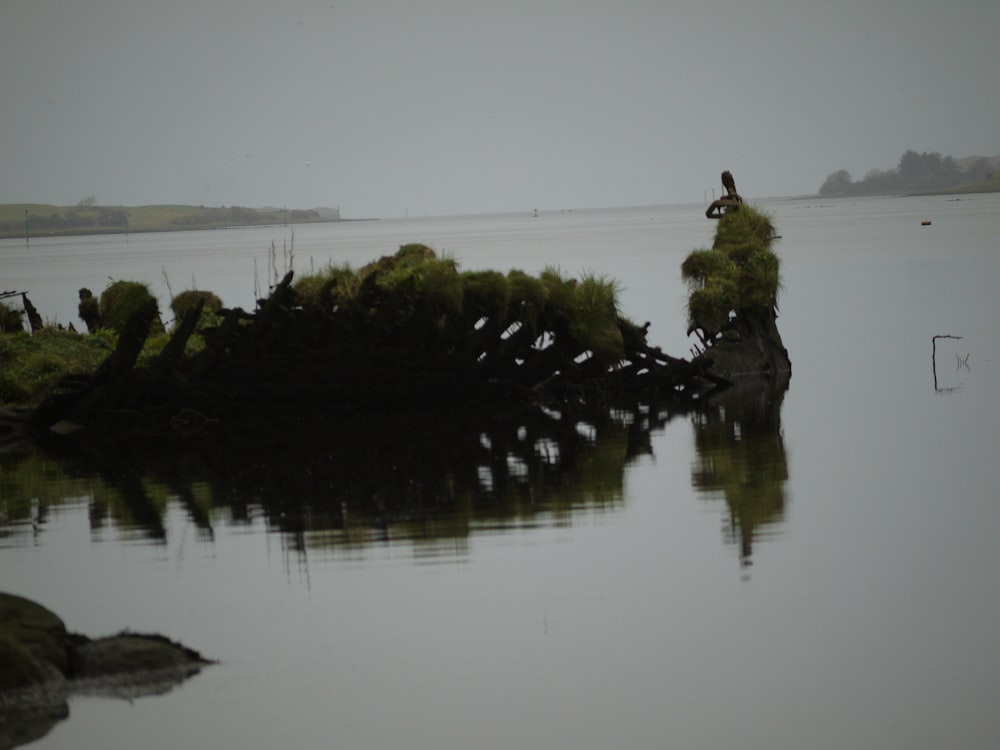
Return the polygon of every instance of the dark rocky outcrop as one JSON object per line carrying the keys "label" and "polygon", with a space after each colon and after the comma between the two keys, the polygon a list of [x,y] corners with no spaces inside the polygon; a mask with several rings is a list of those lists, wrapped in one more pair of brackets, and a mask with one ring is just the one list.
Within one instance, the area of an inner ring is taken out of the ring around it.
{"label": "dark rocky outcrop", "polygon": [[16,747],[44,736],[54,724],[68,716],[68,697],[78,692],[128,698],[165,692],[211,663],[196,652],[162,636],[124,632],[117,635],[94,639],[68,632],[62,620],[43,606],[20,596],[0,593],[0,748]]}
{"label": "dark rocky outcrop", "polygon": [[69,671],[66,628],[62,620],[41,605],[23,598],[7,594],[0,594],[0,641],[6,644],[12,656],[12,662],[17,668],[0,670],[0,689],[16,688],[37,682],[39,676],[52,677],[52,667],[65,676]]}

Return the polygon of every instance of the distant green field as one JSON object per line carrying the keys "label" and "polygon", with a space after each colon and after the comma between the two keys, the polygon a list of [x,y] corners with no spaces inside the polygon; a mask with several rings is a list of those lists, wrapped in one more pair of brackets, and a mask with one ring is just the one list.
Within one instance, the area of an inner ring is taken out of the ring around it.
{"label": "distant green field", "polygon": [[124,206],[74,206],[64,207],[42,204],[0,204],[0,238],[42,236],[164,231],[278,224],[319,222],[328,221],[317,210],[254,209],[239,207],[217,207],[174,205]]}

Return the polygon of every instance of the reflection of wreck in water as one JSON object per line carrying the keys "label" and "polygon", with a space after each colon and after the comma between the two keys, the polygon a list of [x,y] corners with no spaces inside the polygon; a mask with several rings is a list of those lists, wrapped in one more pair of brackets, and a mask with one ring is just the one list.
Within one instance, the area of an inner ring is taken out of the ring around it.
{"label": "reflection of wreck in water", "polygon": [[[778,379],[726,390],[697,407],[635,402],[575,414],[531,406],[511,412],[409,410],[299,423],[294,430],[250,431],[195,436],[169,444],[120,443],[61,457],[59,464],[68,477],[55,498],[40,497],[35,508],[7,506],[4,517],[13,522],[25,515],[23,527],[44,525],[47,508],[64,502],[64,497],[88,496],[91,526],[95,535],[110,524],[127,536],[165,543],[174,526],[167,516],[171,507],[179,509],[205,542],[214,540],[217,525],[252,527],[259,524],[280,538],[289,564],[306,564],[309,552],[354,557],[376,547],[399,547],[421,560],[466,558],[473,536],[570,525],[575,517],[623,510],[625,470],[637,457],[652,454],[652,437],[675,417],[690,416],[694,424],[697,459],[691,481],[696,490],[725,498],[729,511],[728,539],[739,545],[742,562],[749,564],[754,540],[783,518],[787,468],[780,427],[780,408],[787,381]],[[1,457],[15,477],[17,456]]]}
{"label": "reflection of wreck in water", "polygon": [[480,532],[497,533],[512,529],[567,525],[575,512],[602,513],[622,507],[624,469],[637,457],[651,452],[651,433],[676,415],[662,407],[635,404],[575,414],[533,407],[502,414],[473,410],[440,412],[420,409],[300,423],[295,429],[194,436],[168,445],[116,444],[113,450],[94,449],[64,460],[67,472],[100,477],[105,488],[92,494],[91,521],[96,530],[110,519],[118,527],[151,540],[165,540],[169,529],[164,517],[170,502],[178,504],[205,539],[213,539],[219,517],[235,525],[263,523],[269,532],[279,534],[290,552],[321,548],[358,550],[369,545],[407,544],[417,557],[440,554],[464,556],[468,538]]}
{"label": "reflection of wreck in water", "polygon": [[725,536],[729,542],[738,545],[742,566],[752,565],[753,543],[783,521],[786,503],[785,484],[789,476],[780,418],[781,406],[788,382],[786,377],[772,381],[751,381],[719,395],[693,416],[697,460],[692,471],[692,486],[711,497],[722,496],[729,510]]}

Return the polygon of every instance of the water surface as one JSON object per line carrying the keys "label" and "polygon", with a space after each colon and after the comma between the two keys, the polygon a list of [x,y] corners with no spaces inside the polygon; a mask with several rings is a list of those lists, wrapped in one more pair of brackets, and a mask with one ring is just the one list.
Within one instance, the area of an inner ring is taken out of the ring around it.
{"label": "water surface", "polygon": [[[780,229],[784,282],[778,323],[795,368],[789,386],[735,393],[696,414],[654,407],[617,410],[603,420],[571,422],[519,415],[418,415],[340,425],[278,442],[253,434],[195,454],[118,453],[65,461],[39,455],[0,458],[0,588],[39,600],[90,636],[128,629],[162,631],[222,661],[173,692],[128,703],[80,697],[37,748],[145,747],[580,748],[994,748],[1000,741],[994,710],[1000,624],[1000,499],[992,470],[1000,440],[996,281],[1000,276],[1000,196],[765,201]],[[680,262],[689,250],[710,244],[713,228],[699,205],[609,210],[314,225],[294,230],[294,267],[370,260],[416,240],[453,255],[464,268],[593,271],[620,279],[624,312],[651,325],[650,339],[672,355],[687,353]],[[281,267],[292,230],[273,228],[162,235],[0,242],[1,286],[27,290],[44,316],[74,321],[77,288],[103,289],[106,277],[146,279],[165,301],[164,270],[175,292],[196,282],[232,304],[251,308],[274,242]]]}

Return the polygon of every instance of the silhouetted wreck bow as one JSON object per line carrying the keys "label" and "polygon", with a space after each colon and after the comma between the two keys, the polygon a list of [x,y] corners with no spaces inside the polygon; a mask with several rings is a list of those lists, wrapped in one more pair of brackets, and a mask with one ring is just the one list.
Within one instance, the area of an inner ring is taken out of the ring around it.
{"label": "silhouetted wreck bow", "polygon": [[[647,342],[648,324],[637,326],[618,312],[614,283],[602,278],[566,279],[550,268],[536,278],[520,272],[459,272],[453,260],[439,258],[424,245],[408,245],[355,273],[342,268],[298,280],[289,271],[252,314],[239,309],[224,310],[206,327],[200,304],[188,310],[159,354],[136,366],[157,312],[153,303],[132,314],[112,354],[92,377],[72,379],[34,411],[32,430],[38,438],[81,430],[89,438],[184,435],[214,428],[229,429],[362,412],[442,405],[509,409],[536,406],[582,411],[623,403],[675,401],[692,404],[748,375],[758,376],[791,369],[774,322],[778,263],[767,247],[774,233],[770,226],[731,225],[724,216],[712,251],[695,251],[682,269],[692,288],[689,318],[702,343],[691,360],[673,358]],[[762,291],[737,291],[754,284],[771,284]],[[743,238],[733,251],[726,233]],[[731,215],[754,219],[758,213],[746,210]]]}

